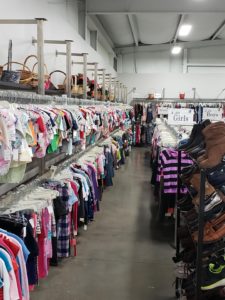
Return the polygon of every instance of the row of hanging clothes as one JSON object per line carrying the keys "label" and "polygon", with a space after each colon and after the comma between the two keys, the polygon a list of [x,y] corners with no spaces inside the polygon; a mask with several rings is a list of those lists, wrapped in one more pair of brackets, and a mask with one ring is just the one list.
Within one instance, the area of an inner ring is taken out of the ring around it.
{"label": "row of hanging clothes", "polygon": [[[152,170],[151,175],[151,183],[154,189],[154,194],[156,199],[159,204],[158,217],[159,220],[162,220],[166,214],[173,215],[174,211],[177,194],[178,182],[178,152],[177,147],[178,143],[178,139],[166,124],[163,123],[161,119],[156,119],[156,124],[153,135],[152,139],[151,156],[151,166]],[[180,168],[182,169],[193,164],[193,162],[190,158],[187,153],[181,152],[181,163]],[[187,188],[184,186],[180,186],[180,192],[181,196],[187,194]]]}
{"label": "row of hanging clothes", "polygon": [[132,130],[133,128],[133,145],[138,146],[151,145],[151,141],[154,128],[153,124],[154,116],[155,118],[153,108],[151,103],[146,103],[142,102],[144,103],[136,103],[134,106],[134,116]]}
{"label": "row of hanging clothes", "polygon": [[30,105],[12,104],[2,101],[0,104],[0,183],[19,183],[24,177],[27,165],[35,158],[43,158],[48,154],[53,154],[63,152],[72,156],[74,148],[79,145],[82,151],[89,145],[93,144],[103,137],[107,137],[112,131],[119,127],[124,128],[130,124],[130,120],[129,109],[124,106],[107,106],[103,105],[93,106],[79,106],[75,105],[71,106],[49,105]]}
{"label": "row of hanging clothes", "polygon": [[125,163],[125,158],[120,155],[124,152],[124,137],[130,136],[130,131],[121,131],[102,142],[99,146],[95,146],[76,161],[70,164],[67,168],[51,174],[51,177],[41,180],[36,187],[29,190],[20,191],[11,195],[1,204],[0,215],[0,299],[9,300],[26,300],[30,299],[30,293],[38,284],[39,280],[47,277],[51,266],[57,266],[61,259],[77,255],[77,238],[82,232],[87,230],[94,218],[96,213],[100,210],[100,202],[102,198],[103,187],[113,186],[113,177],[118,166]]}

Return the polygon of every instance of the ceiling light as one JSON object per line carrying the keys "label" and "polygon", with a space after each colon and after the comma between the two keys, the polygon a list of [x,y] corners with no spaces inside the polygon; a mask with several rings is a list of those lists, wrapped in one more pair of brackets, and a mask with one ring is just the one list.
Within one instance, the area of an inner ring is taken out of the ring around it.
{"label": "ceiling light", "polygon": [[178,46],[173,46],[172,51],[171,49],[171,53],[174,55],[177,55],[181,53],[182,47]]}
{"label": "ceiling light", "polygon": [[181,26],[179,30],[179,36],[184,36],[182,37],[187,36],[190,34],[190,33],[192,29],[192,25],[188,24],[185,24]]}

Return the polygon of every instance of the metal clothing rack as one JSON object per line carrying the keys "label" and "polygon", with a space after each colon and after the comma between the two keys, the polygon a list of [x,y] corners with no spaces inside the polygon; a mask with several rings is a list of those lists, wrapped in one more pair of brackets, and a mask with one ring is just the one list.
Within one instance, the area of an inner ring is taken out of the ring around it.
{"label": "metal clothing rack", "polygon": [[134,98],[132,101],[132,103],[139,103],[141,102],[151,104],[170,103],[180,103],[178,104],[186,103],[193,104],[208,103],[212,104],[216,103],[221,104],[225,104],[225,99],[217,99],[219,98],[211,99],[197,99],[189,98],[185,99],[173,98],[157,99],[151,100],[144,98]]}
{"label": "metal clothing rack", "polygon": [[[175,227],[175,241],[176,253],[176,257],[178,257],[180,253],[180,240],[177,233],[180,226],[181,220],[181,215],[180,208],[176,206],[176,210]],[[179,149],[178,152],[178,163],[177,186],[177,193],[176,200],[179,200],[180,198],[181,192],[180,194],[181,184],[180,176],[181,174],[181,159],[182,153]],[[175,292],[176,296],[179,300],[180,297],[180,293],[179,288],[180,281],[179,278],[176,278],[175,288]]]}
{"label": "metal clothing rack", "polygon": [[122,103],[108,102],[94,100],[78,99],[63,97],[55,96],[39,95],[35,93],[22,92],[18,91],[0,91],[0,101],[5,100],[12,103],[25,104],[41,104],[58,105],[56,104],[63,105],[90,105],[88,106],[95,105],[100,105],[115,106],[122,105]]}
{"label": "metal clothing rack", "polygon": [[200,300],[202,292],[201,293],[202,279],[202,269],[203,263],[202,258],[203,248],[204,228],[204,208],[205,190],[206,174],[205,170],[201,169],[200,174],[201,174],[200,189],[200,203],[199,207],[198,224],[198,236],[197,251],[196,270],[196,300]]}

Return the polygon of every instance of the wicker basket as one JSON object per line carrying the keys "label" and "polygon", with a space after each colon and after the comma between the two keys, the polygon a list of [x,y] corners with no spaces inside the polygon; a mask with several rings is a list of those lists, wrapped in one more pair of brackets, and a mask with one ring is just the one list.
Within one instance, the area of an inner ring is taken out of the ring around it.
{"label": "wicker basket", "polygon": [[[21,74],[22,70],[11,71],[5,70],[4,69],[5,67],[9,65],[9,64],[10,63],[7,63],[2,66],[1,67],[2,72],[1,73],[1,80],[7,82],[21,83],[20,82]],[[27,69],[28,72],[30,72],[30,69],[23,64],[18,62],[11,62],[10,64],[13,64],[19,65],[23,67],[23,70]]]}
{"label": "wicker basket", "polygon": [[[33,87],[37,87],[38,85],[38,73],[34,72],[35,68],[38,64],[38,62],[37,62],[33,65],[32,72],[32,78],[29,79],[29,81],[27,80],[28,81],[27,84],[31,85]],[[46,75],[45,73],[44,79],[45,81],[49,80],[49,77],[47,68],[46,64],[44,64]]]}
{"label": "wicker basket", "polygon": [[29,57],[28,55],[24,61],[23,65],[23,69],[21,71],[21,78],[20,83],[24,84],[29,83],[30,79],[31,81],[33,77],[32,71],[28,68],[27,64],[29,59],[30,60],[31,58],[35,58],[37,62],[37,56],[35,55],[29,55]]}

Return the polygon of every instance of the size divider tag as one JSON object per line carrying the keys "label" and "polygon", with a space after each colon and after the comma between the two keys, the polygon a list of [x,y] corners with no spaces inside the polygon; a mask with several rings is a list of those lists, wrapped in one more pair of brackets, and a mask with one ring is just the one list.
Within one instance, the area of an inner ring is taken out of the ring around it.
{"label": "size divider tag", "polygon": [[168,124],[171,125],[192,125],[195,123],[194,120],[194,111],[193,109],[181,108],[169,108],[168,111]]}
{"label": "size divider tag", "polygon": [[166,107],[158,107],[158,115],[168,115],[168,108]]}
{"label": "size divider tag", "polygon": [[223,109],[219,108],[205,108],[204,106],[203,111],[203,120],[209,119],[211,121],[222,121],[223,119]]}

